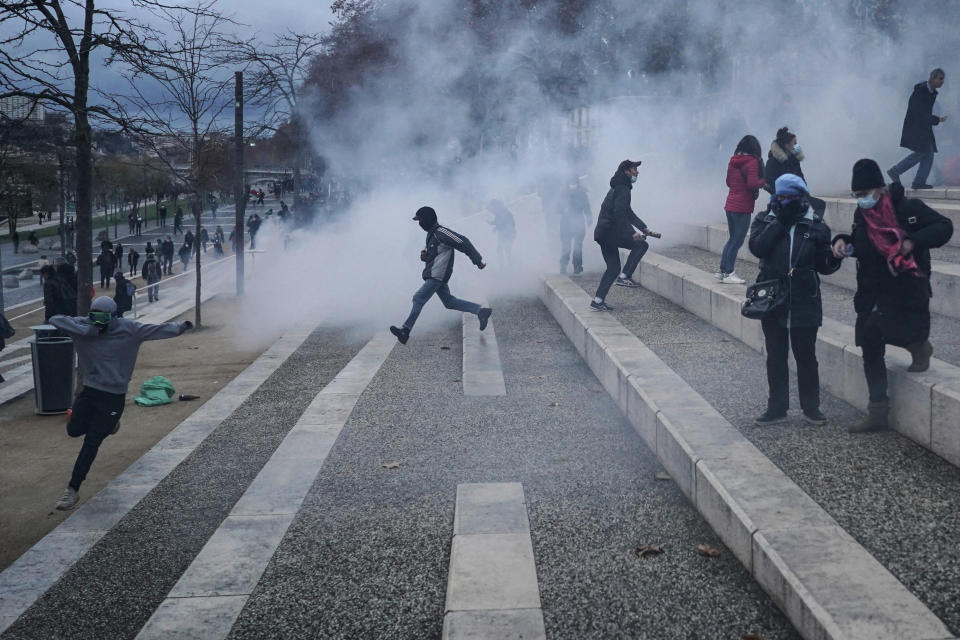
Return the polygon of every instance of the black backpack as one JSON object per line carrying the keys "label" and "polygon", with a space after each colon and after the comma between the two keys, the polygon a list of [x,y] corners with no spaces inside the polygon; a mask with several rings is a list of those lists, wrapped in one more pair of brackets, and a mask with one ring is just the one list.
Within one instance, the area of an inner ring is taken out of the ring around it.
{"label": "black backpack", "polygon": [[159,279],[159,275],[157,269],[157,263],[155,259],[149,259],[145,264],[145,268],[146,278],[148,282],[152,282],[156,279]]}

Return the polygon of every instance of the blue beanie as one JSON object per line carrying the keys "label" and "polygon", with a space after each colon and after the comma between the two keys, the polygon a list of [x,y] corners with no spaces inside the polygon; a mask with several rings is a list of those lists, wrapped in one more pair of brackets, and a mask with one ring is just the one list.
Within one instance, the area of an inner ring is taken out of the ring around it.
{"label": "blue beanie", "polygon": [[809,195],[808,187],[802,178],[794,174],[783,174],[775,181],[775,191],[776,195],[781,195],[800,196]]}

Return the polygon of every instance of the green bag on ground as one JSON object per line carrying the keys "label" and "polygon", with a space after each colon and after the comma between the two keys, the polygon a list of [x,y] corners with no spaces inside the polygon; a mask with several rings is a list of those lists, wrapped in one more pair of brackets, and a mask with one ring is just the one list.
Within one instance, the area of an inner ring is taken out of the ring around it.
{"label": "green bag on ground", "polygon": [[162,376],[154,376],[143,383],[139,395],[134,399],[135,403],[141,406],[156,406],[170,403],[175,393],[175,390],[171,382],[166,378]]}

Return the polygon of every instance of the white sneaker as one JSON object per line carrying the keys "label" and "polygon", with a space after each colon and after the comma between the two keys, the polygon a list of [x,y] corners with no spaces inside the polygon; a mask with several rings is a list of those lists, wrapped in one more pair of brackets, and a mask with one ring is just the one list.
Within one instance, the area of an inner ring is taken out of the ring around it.
{"label": "white sneaker", "polygon": [[56,510],[70,510],[78,503],[78,491],[68,486],[56,504]]}
{"label": "white sneaker", "polygon": [[722,271],[718,270],[714,273],[714,276],[717,280],[722,281],[725,276],[725,275]]}
{"label": "white sneaker", "polygon": [[727,284],[744,284],[746,281],[738,276],[734,271],[732,273],[725,275],[721,281],[722,283]]}

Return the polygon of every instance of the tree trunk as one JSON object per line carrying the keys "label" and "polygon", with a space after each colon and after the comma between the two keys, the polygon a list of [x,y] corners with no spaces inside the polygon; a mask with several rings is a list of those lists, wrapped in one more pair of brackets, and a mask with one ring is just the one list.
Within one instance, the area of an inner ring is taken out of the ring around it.
{"label": "tree trunk", "polygon": [[195,308],[195,318],[194,325],[198,330],[201,326],[201,249],[200,244],[201,222],[203,203],[203,194],[198,192],[196,203],[194,206],[195,214],[195,233],[194,246],[196,250],[196,258],[195,263],[196,267]]}
{"label": "tree trunk", "polygon": [[74,113],[75,121],[75,139],[77,159],[76,212],[75,220],[78,293],[78,315],[85,316],[89,311],[91,300],[90,293],[93,281],[92,186],[92,137],[91,128],[84,108],[77,108]]}

